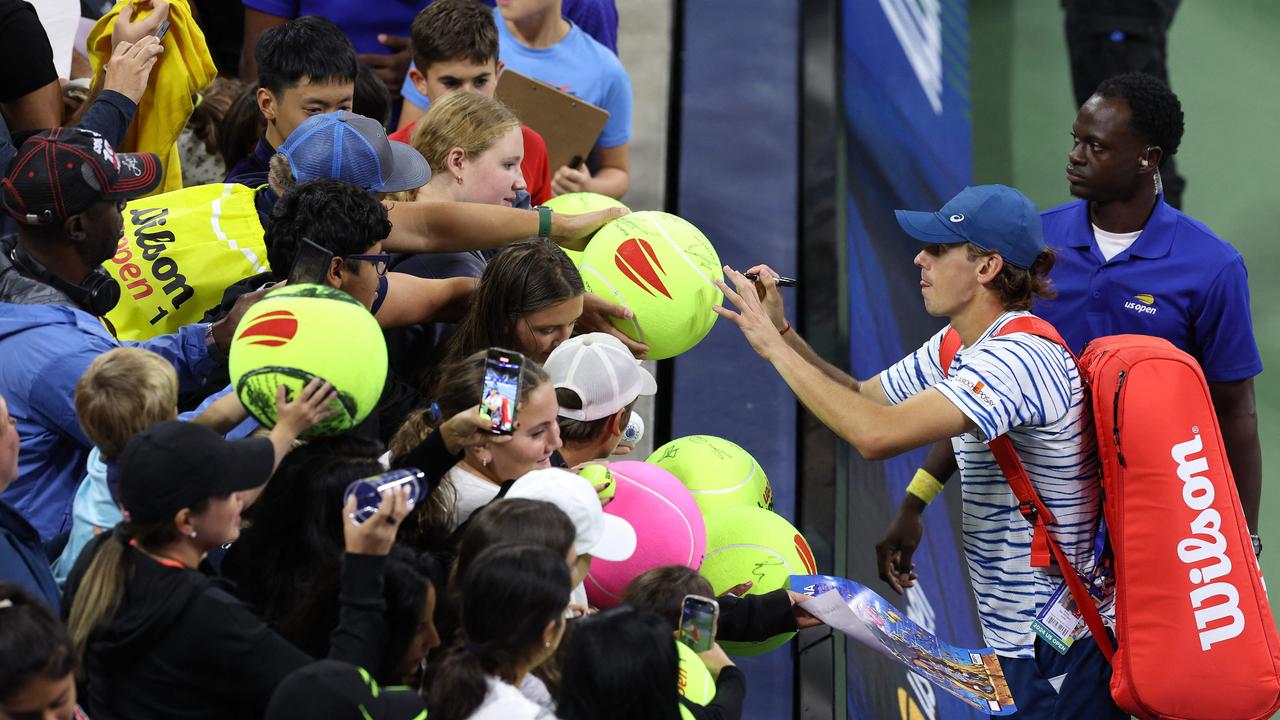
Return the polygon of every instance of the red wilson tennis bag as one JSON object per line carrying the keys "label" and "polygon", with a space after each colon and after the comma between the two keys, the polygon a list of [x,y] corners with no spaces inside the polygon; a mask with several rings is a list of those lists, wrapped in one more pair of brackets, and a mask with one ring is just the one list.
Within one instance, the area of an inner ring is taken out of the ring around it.
{"label": "red wilson tennis bag", "polygon": [[1089,384],[1104,485],[1104,506],[1116,568],[1117,650],[1113,658],[1112,696],[1122,708],[1140,717],[1194,720],[1268,718],[1280,707],[1280,642],[1252,546],[1207,385],[1198,362],[1163,339],[1135,334],[1100,338],[1087,346],[1079,361],[1080,370]]}
{"label": "red wilson tennis bag", "polygon": [[[1172,720],[1250,720],[1270,717],[1280,706],[1280,643],[1221,438],[1208,387],[1197,361],[1162,339],[1134,334],[1100,338],[1089,344],[1077,363],[1091,399],[1103,479],[1104,509],[1116,575],[1116,645],[1113,649],[1095,605],[1048,530],[1056,521],[1038,497],[1008,437],[997,438],[989,444],[1026,517],[1034,525],[1031,566],[1043,568],[1056,561],[1101,651],[1113,664],[1111,692],[1119,707],[1140,718]],[[1008,322],[997,335],[1028,332],[1066,346],[1049,323],[1028,316]],[[961,342],[951,330],[943,339],[940,356],[945,374]]]}

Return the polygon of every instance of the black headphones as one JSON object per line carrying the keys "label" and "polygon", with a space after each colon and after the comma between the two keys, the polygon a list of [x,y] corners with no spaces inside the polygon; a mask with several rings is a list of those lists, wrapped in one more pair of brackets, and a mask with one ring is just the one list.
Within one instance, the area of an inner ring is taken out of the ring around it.
{"label": "black headphones", "polygon": [[99,266],[94,268],[80,283],[70,283],[56,276],[33,259],[29,258],[19,245],[15,245],[8,257],[15,268],[22,274],[46,284],[62,292],[81,308],[97,317],[103,317],[118,304],[121,296],[120,286],[105,269]]}

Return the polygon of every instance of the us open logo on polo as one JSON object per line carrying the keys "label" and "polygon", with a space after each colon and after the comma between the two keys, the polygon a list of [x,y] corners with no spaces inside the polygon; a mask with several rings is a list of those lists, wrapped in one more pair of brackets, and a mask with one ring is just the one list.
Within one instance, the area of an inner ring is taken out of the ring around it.
{"label": "us open logo on polo", "polygon": [[295,337],[298,329],[298,322],[296,317],[291,311],[281,310],[267,313],[251,322],[247,328],[237,337],[237,341],[244,341],[251,345],[258,345],[270,347],[277,347],[285,345]]}
{"label": "us open logo on polo", "polygon": [[[1227,541],[1221,530],[1222,519],[1220,513],[1211,506],[1215,498],[1215,490],[1212,480],[1204,475],[1209,469],[1208,459],[1202,454],[1204,446],[1197,426],[1192,426],[1192,439],[1172,445],[1170,455],[1177,465],[1176,473],[1182,484],[1182,498],[1185,505],[1198,513],[1189,525],[1191,536],[1180,540],[1177,546],[1178,557],[1186,565],[1197,565],[1189,570],[1188,577],[1195,586],[1189,593],[1202,651],[1208,651],[1213,644],[1237,637],[1244,631],[1245,619],[1239,608],[1240,592],[1234,584],[1221,580],[1232,572],[1232,564],[1226,553]],[[1218,602],[1209,604],[1216,597]]]}
{"label": "us open logo on polo", "polygon": [[671,300],[671,296],[661,279],[666,273],[649,242],[641,238],[629,238],[620,244],[615,253],[615,264],[624,275],[640,288],[652,296],[656,296],[654,290]]}
{"label": "us open logo on polo", "polygon": [[1150,294],[1138,294],[1133,296],[1137,303],[1132,300],[1124,302],[1124,307],[1140,314],[1155,315],[1158,309],[1154,306],[1154,296]]}

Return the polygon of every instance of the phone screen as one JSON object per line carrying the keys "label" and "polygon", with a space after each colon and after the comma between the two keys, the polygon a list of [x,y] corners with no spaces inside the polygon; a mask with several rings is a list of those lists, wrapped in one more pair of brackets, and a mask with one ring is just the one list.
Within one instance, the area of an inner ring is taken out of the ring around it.
{"label": "phone screen", "polygon": [[710,650],[714,642],[719,603],[712,599],[696,595],[686,595],[682,603],[680,630],[680,640],[694,651],[700,653]]}
{"label": "phone screen", "polygon": [[520,376],[524,359],[522,355],[513,351],[492,347],[487,354],[480,408],[481,415],[489,419],[492,434],[509,434],[514,431],[520,387]]}
{"label": "phone screen", "polygon": [[331,252],[309,240],[303,238],[300,242],[288,279],[290,284],[309,283],[323,284],[329,266],[333,256]]}
{"label": "phone screen", "polygon": [[169,30],[171,25],[170,21],[166,19],[162,23],[153,34],[157,39],[163,41]]}

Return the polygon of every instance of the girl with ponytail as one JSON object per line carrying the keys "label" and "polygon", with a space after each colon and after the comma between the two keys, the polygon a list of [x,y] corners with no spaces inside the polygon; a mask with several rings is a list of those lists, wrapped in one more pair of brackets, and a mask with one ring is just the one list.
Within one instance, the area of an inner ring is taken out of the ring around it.
{"label": "girl with ponytail", "polygon": [[570,574],[564,558],[541,546],[503,545],[484,550],[472,563],[464,579],[461,609],[462,633],[452,650],[437,667],[427,697],[431,720],[552,720],[552,713],[525,697],[519,689],[528,674],[556,651],[565,630],[565,614],[570,598]]}

